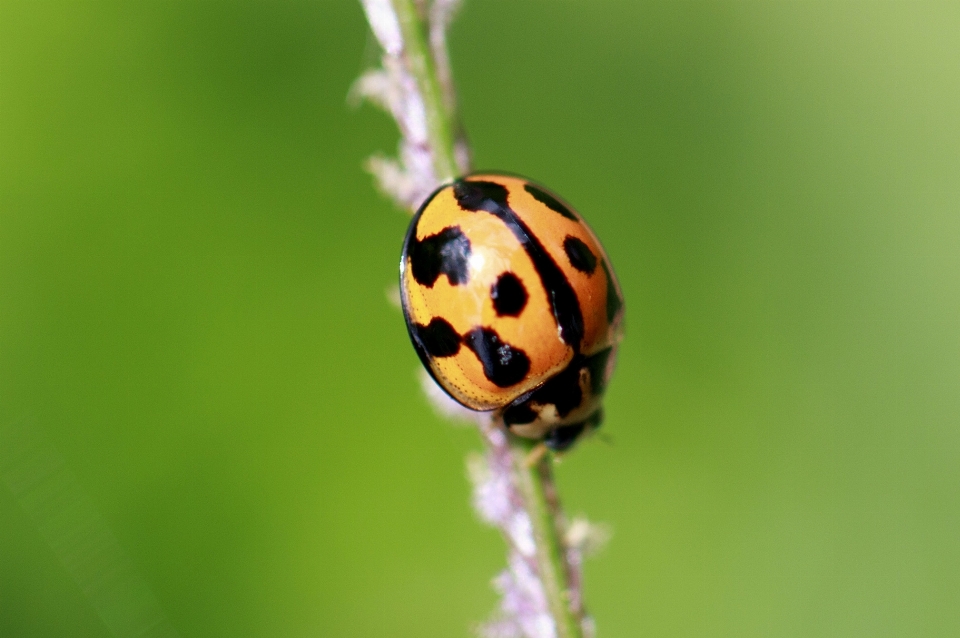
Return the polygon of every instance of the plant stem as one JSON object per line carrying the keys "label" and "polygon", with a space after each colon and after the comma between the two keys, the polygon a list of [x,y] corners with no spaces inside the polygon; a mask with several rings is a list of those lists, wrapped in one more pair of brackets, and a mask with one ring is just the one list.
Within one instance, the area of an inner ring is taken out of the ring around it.
{"label": "plant stem", "polygon": [[391,0],[398,19],[404,43],[404,52],[410,72],[416,80],[425,110],[428,138],[432,153],[434,170],[440,183],[450,181],[459,174],[455,152],[455,116],[445,105],[443,92],[436,70],[436,65],[431,54],[427,31],[413,0]]}
{"label": "plant stem", "polygon": [[517,489],[521,495],[531,522],[536,550],[535,555],[538,571],[551,614],[555,621],[558,638],[583,638],[580,614],[572,608],[572,599],[570,587],[570,576],[561,526],[564,519],[553,482],[550,455],[543,455],[534,463],[530,463],[531,455],[538,443],[510,435],[510,446]]}
{"label": "plant stem", "polygon": [[[579,564],[582,547],[567,547],[564,536],[566,523],[554,487],[549,459],[542,456],[533,463],[531,453],[539,443],[512,436],[498,418],[489,414],[477,419],[489,447],[486,477],[475,480],[475,507],[484,518],[501,529],[511,546],[507,568],[495,582],[504,594],[500,614],[482,635],[522,635],[528,638],[583,638],[583,612],[579,581]],[[394,116],[403,135],[399,160],[379,160],[372,169],[383,189],[406,208],[414,211],[432,190],[468,170],[469,152],[462,138],[445,45],[445,29],[459,0],[361,0],[371,27],[384,49],[383,70],[365,74],[358,84],[361,95],[373,98]],[[430,29],[422,12],[430,12]]]}

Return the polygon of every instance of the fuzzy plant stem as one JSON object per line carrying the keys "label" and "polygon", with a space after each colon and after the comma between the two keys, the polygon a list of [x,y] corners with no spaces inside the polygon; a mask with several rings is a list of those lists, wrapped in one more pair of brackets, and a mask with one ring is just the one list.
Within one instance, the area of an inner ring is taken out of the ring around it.
{"label": "fuzzy plant stem", "polygon": [[409,70],[415,79],[417,87],[422,98],[425,114],[427,138],[433,160],[434,175],[439,183],[447,182],[458,176],[455,148],[455,138],[454,113],[444,102],[443,92],[429,43],[427,30],[423,21],[418,14],[414,0],[391,0],[397,16],[404,44],[404,53]]}
{"label": "fuzzy plant stem", "polygon": [[511,436],[509,442],[517,487],[530,520],[534,543],[537,570],[554,623],[558,638],[582,638],[582,610],[574,608],[579,606],[579,596],[571,588],[572,569],[568,562],[565,538],[564,516],[560,506],[552,476],[552,459],[547,455],[537,454],[536,443],[529,440]]}
{"label": "fuzzy plant stem", "polygon": [[[501,529],[510,547],[507,569],[493,582],[503,595],[498,616],[478,631],[487,638],[581,638],[592,633],[592,624],[584,616],[580,591],[580,565],[588,534],[581,534],[578,542],[561,510],[552,478],[549,455],[537,454],[537,443],[512,436],[492,413],[471,413],[488,445],[485,457],[469,462],[474,486],[474,505],[482,518]],[[364,73],[351,90],[352,98],[376,102],[394,117],[402,134],[397,159],[374,155],[366,165],[376,178],[382,191],[407,210],[414,211],[435,188],[469,171],[469,153],[458,117],[446,46],[446,29],[461,0],[361,0],[372,30],[383,50],[381,67]],[[427,379],[426,392],[441,411],[462,416],[465,410]]]}

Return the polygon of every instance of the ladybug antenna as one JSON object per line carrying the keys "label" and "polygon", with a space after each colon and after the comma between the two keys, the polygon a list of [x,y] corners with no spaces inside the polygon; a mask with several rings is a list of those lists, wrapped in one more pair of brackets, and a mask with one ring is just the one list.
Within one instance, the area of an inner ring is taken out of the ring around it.
{"label": "ladybug antenna", "polygon": [[595,432],[594,437],[598,439],[605,444],[611,447],[615,447],[616,446],[614,438],[605,432]]}

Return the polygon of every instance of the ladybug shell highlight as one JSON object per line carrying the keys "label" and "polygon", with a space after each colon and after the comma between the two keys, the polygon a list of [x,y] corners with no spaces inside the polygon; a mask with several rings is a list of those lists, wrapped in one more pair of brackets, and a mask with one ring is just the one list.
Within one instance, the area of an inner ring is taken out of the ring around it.
{"label": "ladybug shell highlight", "polygon": [[580,215],[549,191],[523,178],[497,174],[473,174],[438,189],[425,201],[411,222],[401,254],[400,277],[402,306],[413,345],[432,377],[456,400],[473,411],[496,410],[513,433],[530,438],[544,438],[553,449],[568,448],[584,430],[598,427],[602,418],[600,402],[614,364],[616,346],[622,335],[623,305],[621,290],[602,246]]}

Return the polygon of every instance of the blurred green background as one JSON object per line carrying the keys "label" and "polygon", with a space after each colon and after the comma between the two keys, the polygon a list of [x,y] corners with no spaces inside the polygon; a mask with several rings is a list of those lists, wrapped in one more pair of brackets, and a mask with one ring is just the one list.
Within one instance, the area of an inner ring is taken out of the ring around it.
{"label": "blurred green background", "polygon": [[[957,3],[857,2],[664,2],[468,0],[451,33],[452,57],[477,166],[528,174],[559,192],[585,214],[609,251],[628,300],[628,332],[607,404],[609,445],[594,438],[557,469],[568,510],[611,524],[615,537],[586,568],[587,598],[602,638],[645,636],[957,636],[960,630],[960,14]],[[378,195],[360,165],[375,150],[394,150],[398,134],[388,117],[369,106],[348,108],[347,89],[377,57],[356,1],[3,2],[0,9],[0,429],[23,423],[41,433],[64,460],[183,637],[465,637],[496,605],[488,580],[504,565],[504,544],[471,511],[463,457],[481,446],[475,433],[436,418],[416,383],[417,362],[398,311],[386,301],[408,217]],[[0,637],[110,637],[106,627],[13,493],[0,483]]]}

